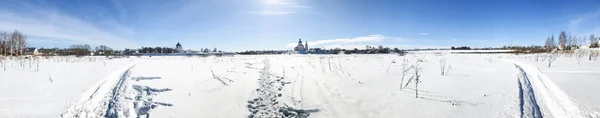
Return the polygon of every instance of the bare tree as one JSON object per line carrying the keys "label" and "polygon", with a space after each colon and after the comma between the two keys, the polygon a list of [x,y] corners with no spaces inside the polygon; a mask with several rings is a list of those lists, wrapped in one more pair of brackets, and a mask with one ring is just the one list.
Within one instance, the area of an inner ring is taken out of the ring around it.
{"label": "bare tree", "polygon": [[545,44],[545,48],[549,48],[547,49],[553,48],[553,43],[550,37],[549,36],[546,40]]}
{"label": "bare tree", "polygon": [[547,39],[546,44],[547,48],[552,49],[552,48],[556,48],[556,42],[554,36],[553,35]]}
{"label": "bare tree", "polygon": [[18,39],[19,43],[19,54],[22,55],[23,53],[27,48],[27,44],[26,40],[27,36],[21,33],[19,33],[19,41]]}
{"label": "bare tree", "polygon": [[25,39],[26,41],[26,36],[17,30],[15,30],[10,36],[9,42],[8,45],[10,52],[11,52],[17,56],[21,55],[23,51],[24,50],[25,50],[27,45]]}
{"label": "bare tree", "polygon": [[572,37],[571,33],[569,33],[567,39],[565,41],[565,48],[567,49],[571,49],[572,45],[571,44],[573,39],[573,35]]}
{"label": "bare tree", "polygon": [[571,44],[573,47],[577,47],[578,49],[579,45],[578,46],[579,42],[578,44],[579,40],[577,37],[573,37],[572,41],[571,39]]}
{"label": "bare tree", "polygon": [[100,45],[98,46],[94,49],[100,53],[102,53],[108,55],[112,54],[113,50],[113,49],[105,45]]}
{"label": "bare tree", "polygon": [[589,39],[590,40],[589,44],[590,42],[590,46],[588,47],[592,48],[599,47],[598,42],[598,38],[597,38],[592,34]]}
{"label": "bare tree", "polygon": [[15,54],[14,53],[16,49],[16,39],[11,36],[13,35],[10,35],[8,40],[7,43],[8,41],[7,46],[9,55]]}
{"label": "bare tree", "polygon": [[[67,55],[83,56],[91,54],[90,53],[91,48],[90,46],[86,44],[80,44],[82,45],[75,44],[77,45],[71,45],[69,50],[68,48],[68,52]],[[128,52],[127,50],[126,52]]]}
{"label": "bare tree", "polygon": [[1,39],[0,40],[0,55],[4,56],[5,54],[6,56],[6,48],[7,50],[6,45],[6,41]]}
{"label": "bare tree", "polygon": [[7,32],[1,31],[0,34],[0,55],[7,55],[8,51],[8,43],[7,45],[9,38],[10,40],[10,36]]}
{"label": "bare tree", "polygon": [[567,38],[567,35],[565,31],[561,31],[560,35],[559,36],[559,46],[561,49],[565,49],[566,47],[565,46]]}

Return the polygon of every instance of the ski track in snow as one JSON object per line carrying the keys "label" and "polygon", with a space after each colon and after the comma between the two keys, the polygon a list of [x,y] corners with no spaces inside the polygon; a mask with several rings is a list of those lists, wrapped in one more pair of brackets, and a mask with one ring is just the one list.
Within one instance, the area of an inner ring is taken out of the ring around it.
{"label": "ski track in snow", "polygon": [[536,100],[535,94],[527,75],[524,70],[517,65],[515,65],[519,71],[520,74],[518,76],[519,98],[520,104],[519,103],[520,109],[520,116],[523,118],[541,118],[543,117],[540,110],[539,106]]}
{"label": "ski track in snow", "polygon": [[152,101],[152,97],[161,92],[169,91],[172,90],[168,88],[160,89],[153,88],[146,86],[136,85],[132,84],[136,81],[145,80],[161,79],[161,77],[129,77],[131,70],[135,65],[135,63],[126,66],[122,69],[116,70],[104,78],[102,82],[94,86],[95,89],[91,89],[85,92],[79,100],[65,111],[66,112],[60,115],[64,118],[95,117],[120,118],[123,117],[136,117],[138,118],[145,115],[148,118],[150,117],[149,111],[159,106],[172,106],[172,104]]}
{"label": "ski track in snow", "polygon": [[131,64],[126,66],[111,73],[102,80],[102,82],[98,83],[92,87],[96,89],[87,90],[83,93],[80,99],[68,108],[65,113],[61,114],[61,117],[102,117],[106,111],[110,97],[110,90],[115,87],[117,83],[122,77],[125,71],[129,70],[136,64]]}
{"label": "ski track in snow", "polygon": [[[522,78],[519,78],[520,93],[521,109],[521,117],[530,117],[532,116],[536,118],[541,117],[569,118],[578,118],[599,117],[594,115],[594,114],[586,111],[583,107],[575,104],[576,102],[564,92],[536,67],[533,65],[517,61],[505,59],[499,59],[508,62],[514,63],[521,74]],[[542,115],[537,115],[536,109],[541,109],[539,110]]]}
{"label": "ski track in snow", "polygon": [[132,113],[131,109],[123,108],[125,100],[125,98],[127,95],[127,91],[129,83],[128,79],[131,72],[131,68],[124,72],[116,85],[112,90],[111,97],[109,101],[105,115],[105,117],[110,118],[125,117],[129,117],[133,114]]}
{"label": "ski track in snow", "polygon": [[[247,108],[250,113],[248,118],[269,118],[273,117],[290,118],[306,118],[315,112],[323,112],[326,117],[357,116],[368,117],[360,110],[353,110],[348,113],[343,113],[336,110],[345,109],[335,104],[350,104],[358,101],[347,101],[346,96],[336,91],[335,86],[331,87],[327,83],[312,79],[310,75],[305,78],[305,75],[298,73],[293,83],[284,81],[285,73],[283,77],[276,76],[271,73],[269,60],[265,58],[263,69],[254,65],[261,62],[251,63],[244,63],[246,68],[255,69],[260,71],[258,82],[258,87],[254,93],[255,98],[248,100]],[[131,70],[135,65],[135,63],[126,66],[122,69],[117,70],[108,75],[93,87],[82,94],[81,98],[70,106],[60,117],[107,117],[111,118],[122,117],[138,117],[143,116],[150,117],[150,111],[159,106],[172,106],[173,104],[152,101],[152,97],[161,92],[172,91],[168,88],[163,88],[159,89],[141,85],[133,85],[138,81],[150,81],[156,79],[161,79],[161,77],[129,77]],[[504,59],[498,59],[509,62],[514,63],[518,71],[519,109],[520,117],[525,118],[540,118],[545,117],[568,118],[576,118],[599,117],[597,113],[592,113],[579,104],[564,92],[536,67],[530,64],[512,60]],[[350,71],[346,68],[352,68],[347,66],[343,66],[338,58],[338,63],[332,62],[331,57],[327,58],[321,57],[319,60],[322,72],[329,72],[334,74],[340,79],[347,74],[350,76]],[[323,110],[317,109],[297,109],[292,107],[302,106],[304,97],[316,97],[316,101]],[[282,99],[282,90],[287,85],[291,85],[291,95],[293,103],[289,106]],[[422,99],[455,104],[467,103],[476,106],[477,104],[458,101],[450,101],[434,99],[423,97]],[[216,75],[213,71],[213,77],[226,85],[232,81],[224,76]],[[308,86],[313,88],[306,88],[315,94],[303,96],[303,89],[305,81]],[[308,60],[308,64],[313,67],[313,72],[318,70],[314,66],[312,62]],[[299,67],[292,67],[293,70],[303,70],[303,64]],[[575,71],[578,73],[596,73],[589,71]],[[574,71],[555,71],[573,73]],[[426,95],[430,92],[422,91]],[[432,95],[428,97],[440,97]],[[329,101],[337,101],[334,103]]]}

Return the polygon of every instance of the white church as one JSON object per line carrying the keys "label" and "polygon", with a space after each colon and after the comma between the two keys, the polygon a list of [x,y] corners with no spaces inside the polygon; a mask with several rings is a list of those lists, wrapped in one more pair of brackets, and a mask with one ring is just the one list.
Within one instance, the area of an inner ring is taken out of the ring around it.
{"label": "white church", "polygon": [[299,39],[298,44],[294,49],[294,51],[295,51],[301,54],[306,54],[308,49],[308,44],[306,41],[305,45],[303,45],[301,39]]}
{"label": "white church", "polygon": [[183,53],[184,52],[183,49],[182,45],[178,42],[176,45],[175,52],[176,53]]}

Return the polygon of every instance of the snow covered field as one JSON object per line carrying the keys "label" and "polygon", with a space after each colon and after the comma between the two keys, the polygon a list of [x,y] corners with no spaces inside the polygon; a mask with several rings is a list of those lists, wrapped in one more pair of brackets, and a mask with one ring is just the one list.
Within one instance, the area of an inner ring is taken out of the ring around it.
{"label": "snow covered field", "polygon": [[8,70],[0,72],[0,117],[160,117],[201,117],[214,118],[253,117],[347,118],[396,117],[555,117],[600,117],[600,92],[594,92],[599,89],[600,61],[579,60],[573,57],[559,56],[550,68],[547,61],[542,61],[540,55],[478,54],[415,53],[404,56],[389,55],[274,55],[215,57],[137,57],[109,60],[102,57],[57,57],[39,60],[39,68],[20,65],[25,62],[14,60],[6,61]]}
{"label": "snow covered field", "polygon": [[105,75],[126,64],[132,62],[131,59],[119,59],[109,60],[99,57],[80,58],[70,57],[55,57],[48,59],[40,59],[38,67],[35,61],[29,62],[29,61],[13,59],[9,60],[5,60],[6,70],[0,67],[0,117],[56,117],[65,111],[73,101],[76,101],[83,92],[90,89],[94,84],[103,79]]}

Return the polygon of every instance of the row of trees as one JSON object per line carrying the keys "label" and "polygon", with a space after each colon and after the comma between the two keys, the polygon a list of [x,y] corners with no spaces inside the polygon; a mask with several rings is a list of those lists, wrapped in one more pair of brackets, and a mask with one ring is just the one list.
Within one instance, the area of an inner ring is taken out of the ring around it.
{"label": "row of trees", "polygon": [[[176,53],[175,48],[165,47],[143,47],[137,52],[142,53]],[[128,49],[134,51],[135,53],[134,49]]]}
{"label": "row of trees", "polygon": [[562,31],[559,35],[557,41],[553,35],[547,38],[544,47],[550,49],[558,48],[561,49],[570,49],[577,48],[581,45],[588,45],[586,43],[589,39],[589,44],[588,46],[591,48],[595,48],[599,47],[598,44],[599,39],[600,41],[600,37],[595,37],[593,34],[589,36],[589,38],[585,36],[581,37],[575,36],[568,34],[564,31]]}
{"label": "row of trees", "polygon": [[[69,55],[82,56],[89,55],[94,51],[90,45],[86,44],[74,44],[76,45],[72,45],[67,48],[59,49],[61,48],[40,48],[39,47],[38,52],[44,55]],[[113,50],[113,49],[105,45],[101,45],[96,47],[95,48],[95,53],[98,55],[112,55],[118,53],[120,53],[120,51]]]}
{"label": "row of trees", "polygon": [[388,47],[383,47],[385,46],[380,45],[376,47],[367,45],[366,47],[365,45],[365,49],[361,49],[355,48],[353,50],[349,50],[337,48],[333,49],[333,54],[337,54],[342,51],[346,53],[347,54],[385,54],[394,52],[395,53],[401,53],[405,51],[395,48],[392,49]]}
{"label": "row of trees", "polygon": [[[393,52],[394,53],[398,53],[402,54],[406,52],[405,50],[401,50],[397,48],[392,49],[388,47],[385,47],[381,45],[377,47],[367,45],[364,49],[357,49],[359,48],[349,49],[336,48],[330,49],[316,48],[312,48],[308,50],[308,53],[315,54],[337,54],[341,53],[348,54],[388,54]],[[290,50],[265,50],[259,51],[261,50],[257,51],[253,51],[237,52],[237,54],[247,55],[264,54],[286,54],[290,53]]]}
{"label": "row of trees", "polygon": [[27,36],[24,34],[16,30],[12,32],[10,32],[0,31],[0,55],[6,55],[4,56],[13,55],[18,56],[23,54],[23,52],[27,49],[27,45],[26,40]]}
{"label": "row of trees", "polygon": [[[61,49],[59,48],[42,48],[38,49],[38,52],[49,55],[72,55],[81,56],[90,55],[93,51],[94,55],[122,55],[120,54],[129,55],[134,55],[142,53],[159,53],[163,54],[170,53],[178,53],[175,48],[167,47],[144,47],[137,49],[133,49],[115,50],[105,45],[100,45],[93,48],[89,45],[85,44],[75,44],[77,45],[72,45],[68,48]],[[217,50],[217,48],[213,48],[212,51],[210,49],[206,48],[198,51],[191,51],[191,50],[188,52],[222,52],[221,50]]]}
{"label": "row of trees", "polygon": [[[142,53],[177,53],[175,48],[165,47],[143,47],[137,52]],[[216,49],[218,48],[213,48],[212,50],[208,48],[204,48],[197,51],[193,51],[189,50],[191,52],[202,52],[206,53],[211,52],[221,52],[223,51]],[[132,49],[130,50],[134,50],[136,49]]]}

